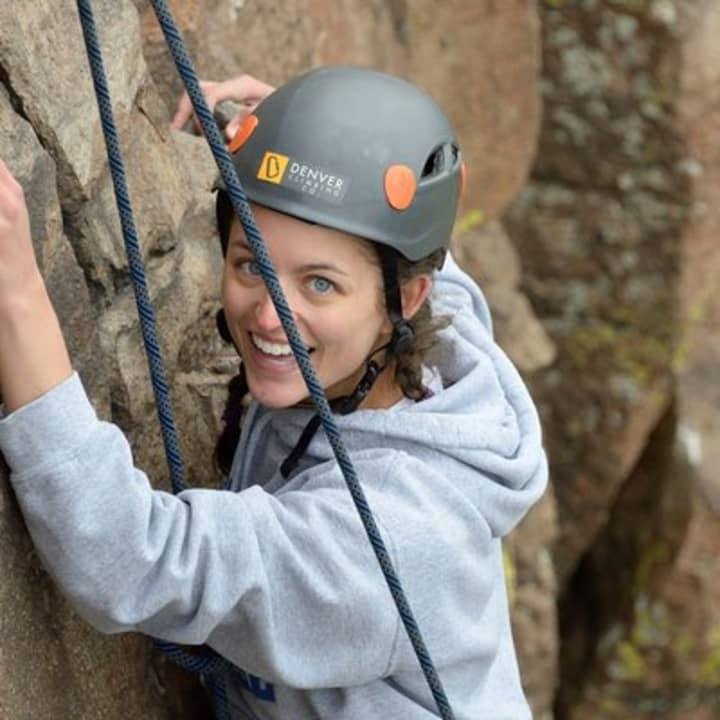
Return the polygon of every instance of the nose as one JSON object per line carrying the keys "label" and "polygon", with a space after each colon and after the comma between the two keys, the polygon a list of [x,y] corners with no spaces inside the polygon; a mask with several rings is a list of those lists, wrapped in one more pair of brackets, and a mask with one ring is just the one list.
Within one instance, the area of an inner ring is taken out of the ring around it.
{"label": "nose", "polygon": [[262,293],[256,302],[254,309],[255,318],[259,329],[267,332],[274,331],[281,327],[281,323],[271,298],[267,290],[263,288]]}

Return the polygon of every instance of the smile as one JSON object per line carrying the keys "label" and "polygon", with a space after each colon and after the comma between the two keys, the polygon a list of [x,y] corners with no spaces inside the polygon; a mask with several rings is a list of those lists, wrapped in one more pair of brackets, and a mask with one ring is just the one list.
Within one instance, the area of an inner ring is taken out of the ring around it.
{"label": "smile", "polygon": [[279,343],[266,341],[254,333],[249,333],[254,346],[262,352],[266,354],[278,357],[291,356],[292,352],[290,345],[286,343]]}
{"label": "smile", "polygon": [[[253,344],[256,348],[265,354],[280,358],[285,357],[292,356],[292,350],[289,344],[285,343],[272,342],[268,341],[253,333],[250,333],[250,337]],[[313,352],[314,348],[309,348],[309,352]]]}

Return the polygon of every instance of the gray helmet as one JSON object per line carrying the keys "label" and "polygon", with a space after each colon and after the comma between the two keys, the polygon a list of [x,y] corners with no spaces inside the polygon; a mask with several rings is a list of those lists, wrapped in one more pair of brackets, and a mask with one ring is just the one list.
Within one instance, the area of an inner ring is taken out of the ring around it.
{"label": "gray helmet", "polygon": [[[338,66],[319,68],[296,78],[269,95],[244,122],[230,146],[238,176],[250,201],[308,221],[338,229],[392,248],[414,262],[449,244],[464,176],[458,143],[445,115],[428,95],[402,79],[364,68]],[[225,247],[232,212],[225,192],[218,192],[218,226]]]}

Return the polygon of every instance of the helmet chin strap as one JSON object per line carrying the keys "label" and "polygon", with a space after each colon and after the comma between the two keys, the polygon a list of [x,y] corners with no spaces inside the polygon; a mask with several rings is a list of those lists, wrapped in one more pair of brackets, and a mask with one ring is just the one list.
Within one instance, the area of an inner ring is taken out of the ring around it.
{"label": "helmet chin strap", "polygon": [[[406,350],[410,345],[414,337],[414,329],[402,316],[402,301],[398,278],[397,254],[393,249],[383,245],[377,246],[382,269],[386,309],[393,326],[392,336],[389,342],[373,351],[366,360],[366,368],[362,377],[351,394],[330,400],[330,408],[337,414],[344,415],[355,411],[367,397],[379,376],[387,366],[389,359]],[[316,414],[311,419],[303,431],[296,445],[280,466],[281,473],[285,479],[296,467],[319,428],[321,418]],[[383,350],[386,350],[385,361],[381,366],[372,358]]]}
{"label": "helmet chin strap", "polygon": [[377,244],[377,249],[380,259],[383,278],[386,310],[393,326],[392,336],[388,348],[388,355],[396,355],[408,349],[414,337],[414,331],[411,325],[404,319],[402,309],[402,301],[398,273],[398,257],[396,251],[387,246]]}

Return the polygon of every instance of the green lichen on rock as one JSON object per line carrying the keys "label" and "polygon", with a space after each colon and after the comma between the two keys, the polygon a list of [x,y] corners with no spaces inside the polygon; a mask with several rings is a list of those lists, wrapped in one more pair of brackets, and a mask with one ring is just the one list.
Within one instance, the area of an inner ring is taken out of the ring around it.
{"label": "green lichen on rock", "polygon": [[671,619],[664,604],[656,601],[651,601],[646,595],[639,595],[634,605],[634,622],[631,633],[631,640],[634,646],[643,650],[661,647],[666,648],[670,646],[672,633]]}
{"label": "green lichen on rock", "polygon": [[453,236],[459,236],[482,225],[486,219],[485,213],[480,208],[474,208],[457,217],[453,230]]}
{"label": "green lichen on rock", "polygon": [[720,686],[720,625],[715,625],[708,634],[707,645],[707,652],[703,660],[699,671],[698,680],[700,684],[706,687],[716,687]]}
{"label": "green lichen on rock", "polygon": [[609,5],[627,12],[634,12],[639,13],[644,11],[648,5],[648,0],[608,0]]}
{"label": "green lichen on rock", "polygon": [[676,628],[675,633],[670,644],[671,650],[674,656],[685,662],[689,660],[695,649],[696,645],[695,639],[681,628]]}
{"label": "green lichen on rock", "polygon": [[642,597],[642,593],[647,589],[654,574],[657,569],[667,564],[671,556],[671,550],[667,542],[659,540],[648,544],[639,559],[635,569],[633,581],[633,596],[637,598]]}
{"label": "green lichen on rock", "polygon": [[669,370],[672,360],[672,352],[668,342],[649,333],[625,332],[626,324],[598,320],[597,322],[578,328],[567,347],[568,352],[577,368],[586,368],[599,359],[612,365],[617,371],[626,375],[641,389],[647,388],[658,372]]}
{"label": "green lichen on rock", "polygon": [[513,606],[517,595],[517,572],[513,556],[509,549],[503,547],[503,562],[508,600],[511,607]]}
{"label": "green lichen on rock", "polygon": [[673,645],[674,630],[670,613],[663,603],[652,599],[649,588],[657,569],[666,565],[671,557],[670,548],[666,542],[659,541],[648,544],[638,561],[632,583],[631,590],[633,601],[631,624],[615,642],[606,668],[609,676],[615,682],[639,683],[644,682],[650,673],[652,663],[648,658],[657,651],[670,649]]}
{"label": "green lichen on rock", "polygon": [[615,656],[608,666],[608,674],[615,680],[621,681],[638,682],[642,681],[647,673],[647,664],[640,650],[629,640],[624,640],[618,644],[615,650]]}
{"label": "green lichen on rock", "polygon": [[622,662],[625,675],[625,679],[632,681],[639,681],[643,679],[647,673],[647,664],[640,650],[630,642],[623,642],[618,649],[618,654]]}

